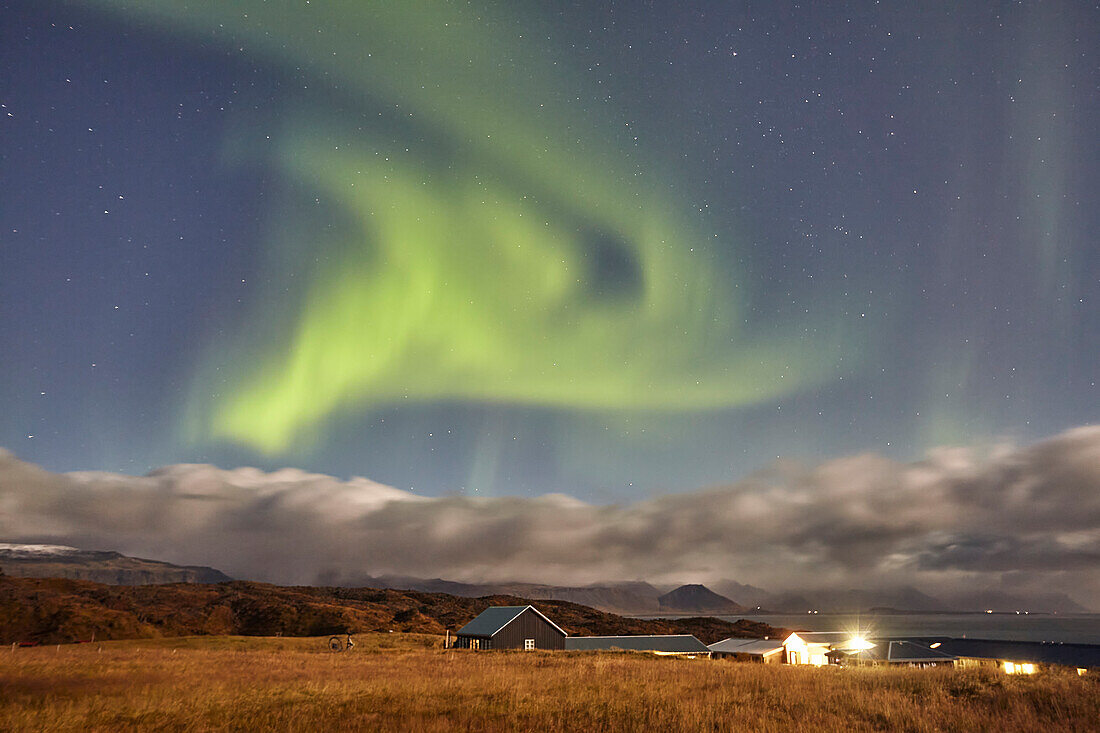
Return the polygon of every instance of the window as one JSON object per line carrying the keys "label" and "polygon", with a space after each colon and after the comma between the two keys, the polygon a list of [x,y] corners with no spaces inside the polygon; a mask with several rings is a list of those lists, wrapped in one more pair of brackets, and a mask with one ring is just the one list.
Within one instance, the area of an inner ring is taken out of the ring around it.
{"label": "window", "polygon": [[475,650],[479,649],[480,645],[480,639],[471,639],[469,648]]}
{"label": "window", "polygon": [[524,650],[535,650],[535,639],[524,639]]}

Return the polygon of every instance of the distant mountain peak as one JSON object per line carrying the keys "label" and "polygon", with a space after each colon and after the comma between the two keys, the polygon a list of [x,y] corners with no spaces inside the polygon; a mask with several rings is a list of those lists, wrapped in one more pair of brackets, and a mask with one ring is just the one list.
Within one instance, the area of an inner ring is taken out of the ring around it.
{"label": "distant mountain peak", "polygon": [[728,598],[718,594],[701,584],[686,584],[658,597],[658,603],[661,611],[679,613],[720,614],[740,613],[745,610],[743,606]]}

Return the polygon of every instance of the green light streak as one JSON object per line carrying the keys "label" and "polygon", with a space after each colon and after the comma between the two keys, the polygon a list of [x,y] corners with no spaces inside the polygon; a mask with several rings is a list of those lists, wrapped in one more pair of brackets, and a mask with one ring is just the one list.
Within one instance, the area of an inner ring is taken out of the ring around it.
{"label": "green light streak", "polygon": [[[226,439],[275,454],[312,437],[332,414],[406,402],[463,401],[535,405],[566,409],[697,411],[751,404],[821,382],[835,372],[833,361],[798,336],[755,337],[747,333],[737,288],[701,246],[703,241],[656,189],[663,177],[629,162],[629,152],[609,137],[606,121],[571,108],[567,84],[546,73],[553,65],[517,36],[517,23],[443,2],[355,2],[272,6],[258,2],[180,4],[145,1],[122,5],[172,29],[219,39],[281,65],[303,68],[323,83],[361,101],[361,111],[300,111],[281,120],[276,150],[266,162],[295,184],[338,207],[356,228],[339,244],[336,264],[316,269],[284,337],[253,352],[242,346],[211,356],[211,365],[235,361],[259,365],[229,378],[221,397],[210,400],[211,366],[201,369],[189,426],[197,440]],[[385,103],[388,117],[431,132],[432,145],[401,141],[384,127],[357,125],[364,111]],[[317,243],[301,240],[296,249],[309,250]]]}

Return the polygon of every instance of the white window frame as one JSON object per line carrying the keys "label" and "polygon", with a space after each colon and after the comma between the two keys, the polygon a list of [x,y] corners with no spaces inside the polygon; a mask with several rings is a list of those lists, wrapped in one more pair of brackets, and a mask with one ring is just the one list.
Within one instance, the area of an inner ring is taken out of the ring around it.
{"label": "white window frame", "polygon": [[524,650],[535,650],[535,639],[529,639],[524,639]]}

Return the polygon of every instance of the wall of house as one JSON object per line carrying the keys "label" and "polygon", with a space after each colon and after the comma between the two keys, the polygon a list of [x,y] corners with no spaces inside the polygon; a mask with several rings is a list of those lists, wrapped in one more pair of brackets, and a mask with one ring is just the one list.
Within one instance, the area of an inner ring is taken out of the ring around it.
{"label": "wall of house", "polygon": [[784,644],[784,656],[786,663],[807,665],[822,666],[828,663],[826,656],[828,645],[811,643],[809,644],[793,639]]}
{"label": "wall of house", "polygon": [[492,639],[492,649],[523,649],[525,639],[535,639],[535,649],[564,649],[564,635],[531,609],[527,609],[515,619],[495,634]]}

